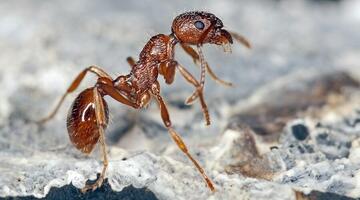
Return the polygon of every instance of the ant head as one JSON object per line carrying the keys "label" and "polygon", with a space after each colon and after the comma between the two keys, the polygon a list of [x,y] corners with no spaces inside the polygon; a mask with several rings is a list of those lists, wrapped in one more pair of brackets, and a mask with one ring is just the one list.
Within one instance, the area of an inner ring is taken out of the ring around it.
{"label": "ant head", "polygon": [[229,32],[223,29],[223,24],[221,20],[214,15],[210,13],[203,12],[197,11],[187,12],[180,15],[175,18],[172,24],[172,32],[180,42],[195,45],[199,45],[207,43],[215,44],[219,45],[232,44],[233,42],[232,37]]}

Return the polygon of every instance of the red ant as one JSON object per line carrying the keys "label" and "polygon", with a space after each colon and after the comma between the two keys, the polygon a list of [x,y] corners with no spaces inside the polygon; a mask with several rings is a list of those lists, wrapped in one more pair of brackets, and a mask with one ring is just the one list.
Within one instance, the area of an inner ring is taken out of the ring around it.
{"label": "red ant", "polygon": [[[213,184],[197,161],[192,157],[183,141],[173,128],[166,105],[160,93],[160,85],[157,79],[159,74],[163,76],[167,84],[171,84],[174,80],[175,72],[177,68],[185,79],[197,89],[186,101],[186,103],[191,103],[199,97],[207,125],[211,124],[207,107],[203,95],[203,89],[206,70],[213,79],[219,83],[226,85],[232,84],[221,80],[212,72],[209,66],[205,61],[200,47],[206,43],[221,45],[228,45],[233,43],[232,36],[241,43],[250,48],[250,45],[245,38],[235,33],[231,33],[223,29],[223,25],[220,19],[212,14],[204,12],[186,12],[176,17],[173,22],[172,27],[172,33],[169,35],[160,34],[152,37],[142,50],[139,57],[139,61],[135,62],[130,56],[127,60],[131,67],[131,72],[127,75],[122,75],[113,80],[104,70],[96,66],[91,66],[83,70],[75,79],[71,84],[53,111],[46,117],[38,122],[44,123],[52,118],[56,113],[67,95],[75,90],[88,72],[94,73],[98,78],[95,86],[86,89],[79,94],[73,103],[69,111],[67,118],[67,127],[70,139],[77,149],[86,154],[91,153],[97,143],[100,142],[103,156],[103,169],[98,179],[94,184],[85,186],[82,191],[94,190],[102,185],[108,164],[104,132],[108,124],[109,119],[108,114],[109,113],[107,104],[103,97],[107,95],[119,102],[137,109],[144,108],[154,96],[159,105],[163,122],[172,138],[180,149],[191,160],[206,182],[211,191],[215,191]],[[183,67],[178,62],[174,60],[174,47],[179,42],[186,52],[193,58],[195,63],[200,64],[201,70],[201,77],[199,82]],[[197,45],[198,53],[190,46],[188,45]]]}

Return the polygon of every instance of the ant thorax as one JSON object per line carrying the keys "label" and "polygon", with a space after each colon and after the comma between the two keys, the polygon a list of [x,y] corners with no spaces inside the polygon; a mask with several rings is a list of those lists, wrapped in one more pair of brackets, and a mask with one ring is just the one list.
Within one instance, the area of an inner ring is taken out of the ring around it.
{"label": "ant thorax", "polygon": [[142,93],[150,89],[151,85],[156,82],[159,72],[158,67],[159,69],[160,64],[169,61],[173,59],[174,55],[174,47],[176,43],[176,39],[170,35],[170,36],[162,34],[158,34],[150,38],[150,39],[144,47],[140,54],[138,62],[133,67],[131,72],[132,76],[132,85],[137,88],[139,93]]}
{"label": "ant thorax", "polygon": [[140,60],[133,68],[131,72],[132,76],[132,78],[131,82],[132,86],[136,88],[138,94],[140,94],[150,89],[152,84],[156,82],[158,77],[158,63],[156,62],[144,62]]}
{"label": "ant thorax", "polygon": [[139,56],[140,61],[145,61],[149,62],[152,61],[160,63],[163,62],[167,61],[173,58],[174,55],[173,50],[174,52],[174,47],[176,43],[175,38],[167,35],[162,34],[158,34],[150,38],[150,39],[144,47]]}

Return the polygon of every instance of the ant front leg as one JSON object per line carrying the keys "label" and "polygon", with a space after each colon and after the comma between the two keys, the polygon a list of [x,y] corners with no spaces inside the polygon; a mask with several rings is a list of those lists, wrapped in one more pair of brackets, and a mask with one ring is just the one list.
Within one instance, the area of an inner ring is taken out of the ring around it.
{"label": "ant front leg", "polygon": [[160,63],[159,69],[159,73],[163,75],[165,80],[165,83],[170,84],[172,84],[175,78],[175,73],[177,62],[172,60],[168,61]]}
{"label": "ant front leg", "polygon": [[163,68],[165,69],[161,69],[159,70],[165,72],[163,73],[165,80],[173,80],[175,75],[175,69],[178,68],[178,69],[187,82],[188,82],[193,85],[196,89],[196,91],[189,97],[187,99],[184,103],[189,104],[193,103],[196,98],[199,97],[200,102],[204,116],[206,123],[206,125],[210,125],[210,116],[209,114],[207,105],[204,98],[203,92],[203,88],[199,82],[195,79],[193,75],[189,72],[176,61],[172,60],[173,61],[168,61],[164,63],[162,63],[162,66],[167,66]]}
{"label": "ant front leg", "polygon": [[[200,57],[198,53],[190,46],[184,43],[181,43],[181,47],[183,48],[185,52],[193,58],[194,63],[198,66],[200,61]],[[213,71],[208,64],[207,62],[206,65],[206,70],[209,74],[212,79],[217,83],[222,85],[230,87],[234,85],[230,82],[229,82],[222,80],[219,78],[217,76]]]}
{"label": "ant front leg", "polygon": [[35,122],[40,123],[44,123],[53,118],[62,104],[66,97],[66,96],[72,92],[77,89],[81,82],[84,78],[87,73],[87,72],[91,72],[95,74],[99,77],[105,77],[111,79],[111,78],[105,71],[100,68],[96,66],[90,66],[79,73],[72,83],[71,83],[66,92],[61,98],[59,102],[57,104],[54,110],[47,116]]}
{"label": "ant front leg", "polygon": [[205,81],[206,66],[208,65],[204,58],[201,48],[201,44],[198,44],[197,47],[199,55],[200,61],[200,87],[203,88]]}
{"label": "ant front leg", "polygon": [[[185,103],[187,104],[191,104],[196,98],[197,97],[199,97],[200,103],[202,107],[203,113],[206,121],[206,125],[210,125],[210,117],[207,105],[205,101],[203,93],[203,89],[198,81],[194,78],[190,72],[189,72],[183,67],[179,64],[177,62],[177,65],[176,65],[178,69],[182,75],[188,82],[192,84],[196,87],[196,91],[187,99]],[[197,95],[194,95],[195,94]]]}
{"label": "ant front leg", "polygon": [[165,103],[163,99],[160,94],[160,86],[158,82],[157,82],[152,85],[151,93],[155,96],[155,97],[159,105],[163,122],[169,133],[174,141],[183,153],[190,159],[202,176],[210,190],[214,192],[215,190],[214,186],[211,180],[209,179],[204,170],[199,164],[192,156],[189,152],[186,146],[186,145],[180,136],[176,132],[172,127],[172,125],[168,111]]}

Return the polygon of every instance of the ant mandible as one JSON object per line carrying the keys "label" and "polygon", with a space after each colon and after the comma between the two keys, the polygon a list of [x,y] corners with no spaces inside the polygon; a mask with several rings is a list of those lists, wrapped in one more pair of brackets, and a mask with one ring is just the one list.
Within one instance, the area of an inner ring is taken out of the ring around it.
{"label": "ant mandible", "polygon": [[[203,89],[206,70],[217,83],[230,86],[232,84],[219,79],[213,72],[205,61],[200,47],[204,44],[229,45],[233,43],[232,36],[241,43],[250,48],[249,42],[242,36],[232,32],[226,31],[221,20],[211,13],[195,11],[183,13],[175,18],[172,24],[172,33],[169,35],[160,34],[152,37],[142,50],[139,57],[139,61],[135,62],[134,58],[128,57],[127,61],[131,66],[131,72],[127,75],[122,75],[114,79],[107,74],[104,70],[96,66],[91,66],[83,70],[75,79],[71,84],[53,111],[46,117],[38,122],[43,123],[54,117],[59,108],[67,95],[77,89],[82,80],[88,72],[95,74],[98,78],[95,86],[86,89],[80,93],[74,101],[69,111],[67,118],[67,129],[71,141],[78,150],[89,155],[99,141],[101,145],[101,150],[103,157],[103,168],[99,177],[95,183],[84,187],[82,191],[94,190],[102,185],[107,167],[108,163],[104,132],[108,124],[109,118],[109,113],[107,104],[103,97],[107,95],[119,102],[137,109],[144,108],[154,96],[159,105],[163,122],[172,138],[180,149],[193,163],[204,179],[211,191],[215,191],[213,184],[197,161],[191,155],[182,139],[173,128],[166,105],[160,93],[160,85],[157,79],[159,74],[163,76],[167,84],[171,84],[174,80],[176,68],[178,69],[184,78],[197,89],[186,101],[186,103],[192,103],[195,99],[199,98],[207,124],[210,125],[210,120],[207,107],[203,95]],[[198,81],[182,66],[178,62],[174,60],[174,48],[178,42],[183,48],[193,59],[195,63],[200,65],[201,71],[200,81]],[[189,45],[197,45],[197,52]]]}

